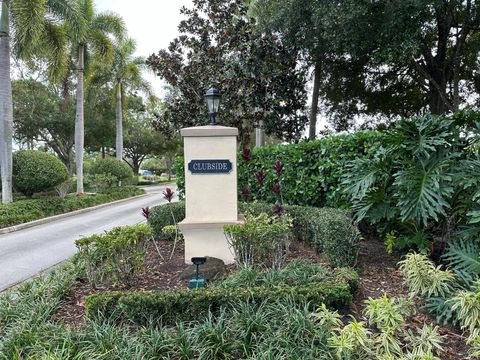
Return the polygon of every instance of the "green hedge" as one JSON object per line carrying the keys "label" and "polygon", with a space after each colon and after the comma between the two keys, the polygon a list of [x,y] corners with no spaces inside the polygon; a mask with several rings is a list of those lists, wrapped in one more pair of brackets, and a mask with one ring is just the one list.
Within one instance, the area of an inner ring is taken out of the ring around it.
{"label": "green hedge", "polygon": [[[359,230],[354,224],[347,211],[341,209],[308,207],[292,205],[285,205],[285,210],[293,219],[293,234],[295,238],[315,248],[318,253],[324,253],[330,263],[334,266],[355,266],[361,238]],[[173,224],[171,209],[178,223],[185,218],[185,202],[179,202],[153,207],[148,222],[153,229],[154,235],[157,239],[169,239],[169,237],[161,231],[164,226]],[[255,202],[245,203],[239,202],[239,209],[241,213],[249,212],[256,215],[263,212],[271,215],[275,214],[273,204]]]}
{"label": "green hedge", "polygon": [[77,196],[74,195],[63,198],[57,197],[42,197],[22,200],[18,200],[6,205],[0,205],[0,228],[11,226],[35,220],[46,217],[64,213],[101,204],[134,196],[143,194],[145,191],[132,186],[126,186],[124,187],[116,187],[110,189],[104,194]]}
{"label": "green hedge", "polygon": [[259,304],[265,301],[288,299],[295,302],[309,302],[314,308],[322,303],[331,308],[340,309],[350,304],[352,297],[349,284],[337,282],[328,282],[312,283],[308,285],[269,288],[263,287],[225,289],[221,288],[213,288],[193,290],[137,292],[128,293],[114,292],[106,292],[88,296],[85,302],[87,317],[91,319],[100,319],[113,317],[130,321],[138,325],[147,325],[152,321],[164,324],[174,324],[180,321],[192,321],[207,315],[209,311],[217,314],[221,308],[226,307],[234,303],[245,302]]}
{"label": "green hedge", "polygon": [[[277,199],[271,189],[274,182],[277,178],[273,167],[275,160],[280,160],[284,166],[284,172],[281,177],[282,187],[282,194],[284,202],[289,204],[304,205],[319,207],[340,207],[346,205],[340,179],[348,164],[356,159],[369,159],[373,157],[377,149],[388,134],[376,131],[364,131],[351,134],[330,136],[322,139],[311,141],[305,141],[295,144],[269,146],[254,148],[251,153],[251,161],[245,162],[241,151],[238,155],[238,191],[240,199],[243,188],[251,189],[252,200],[274,203]],[[184,187],[184,162],[182,157],[178,157],[175,162],[178,192],[183,195]],[[260,170],[264,170],[267,175],[263,186],[259,185],[256,175]]]}
{"label": "green hedge", "polygon": [[181,221],[185,218],[185,206],[184,202],[176,202],[174,203],[169,203],[162,205],[154,207],[151,211],[148,219],[148,223],[152,228],[154,237],[159,240],[172,240],[172,235],[169,235],[162,232],[163,228],[168,225],[174,225],[174,216],[177,223]]}

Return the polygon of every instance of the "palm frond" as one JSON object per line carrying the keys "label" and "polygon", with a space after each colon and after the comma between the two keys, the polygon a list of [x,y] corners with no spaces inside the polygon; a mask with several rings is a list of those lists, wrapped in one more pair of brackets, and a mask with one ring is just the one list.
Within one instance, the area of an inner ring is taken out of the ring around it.
{"label": "palm frond", "polygon": [[37,49],[44,32],[45,18],[47,13],[46,0],[13,0],[11,3],[11,9],[13,29],[13,50],[15,55],[20,58],[27,58],[36,49]]}
{"label": "palm frond", "polygon": [[61,21],[66,26],[71,42],[75,44],[82,42],[87,31],[87,21],[82,2],[81,1],[73,0],[46,0],[46,5],[50,13],[54,16],[56,21]]}
{"label": "palm frond", "polygon": [[126,28],[125,24],[122,18],[118,15],[112,12],[103,12],[103,13],[96,15],[92,20],[91,26],[92,30],[97,30],[106,33],[114,35],[116,38],[121,39],[124,35]]}
{"label": "palm frond", "polygon": [[97,57],[99,61],[101,61],[107,65],[111,65],[113,63],[114,53],[114,47],[113,43],[109,37],[101,31],[97,30],[92,30],[89,35],[89,42],[92,46],[90,48],[93,54]]}
{"label": "palm frond", "polygon": [[69,61],[68,54],[68,42],[67,33],[65,28],[66,27],[49,22],[45,22],[45,35],[42,42],[43,50],[45,53],[45,57],[49,60],[48,69],[48,78],[54,83],[64,78],[68,71],[68,65]]}

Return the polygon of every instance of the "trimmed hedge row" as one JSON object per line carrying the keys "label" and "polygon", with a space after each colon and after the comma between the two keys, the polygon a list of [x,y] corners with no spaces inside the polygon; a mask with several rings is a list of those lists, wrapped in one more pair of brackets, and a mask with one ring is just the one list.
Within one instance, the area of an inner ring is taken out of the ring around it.
{"label": "trimmed hedge row", "polygon": [[[347,205],[341,182],[341,177],[346,169],[346,165],[356,159],[372,159],[378,148],[389,134],[376,131],[362,131],[351,134],[343,135],[334,135],[314,141],[305,141],[294,144],[269,146],[254,148],[251,152],[250,159],[246,160],[241,151],[238,156],[238,192],[240,198],[243,189],[248,188],[251,193],[251,199],[264,202],[273,203],[277,201],[276,195],[271,191],[274,181],[280,180],[282,184],[282,196],[285,203],[307,206],[324,207],[343,207]],[[184,192],[184,161],[182,157],[178,157],[174,164],[177,180],[177,187],[180,194]],[[280,160],[284,166],[284,171],[279,179],[275,173],[273,167],[275,160]],[[262,170],[266,173],[265,183],[261,186],[255,174]]]}
{"label": "trimmed hedge row", "polygon": [[221,288],[212,288],[193,290],[167,291],[134,292],[130,293],[114,292],[106,292],[87,296],[85,303],[87,317],[94,320],[114,318],[126,320],[140,326],[149,324],[153,321],[164,325],[184,321],[192,321],[207,315],[208,311],[218,313],[220,309],[239,302],[259,304],[265,301],[288,299],[295,302],[308,302],[313,307],[323,303],[330,308],[341,309],[351,303],[352,295],[348,283],[330,282],[313,283],[308,285],[268,288],[262,287],[225,289]]}
{"label": "trimmed hedge row", "polygon": [[35,220],[46,217],[65,213],[105,203],[130,197],[143,194],[144,190],[131,186],[111,188],[103,194],[78,196],[68,196],[64,198],[56,197],[41,197],[32,199],[18,200],[5,205],[0,205],[0,228],[11,226]]}
{"label": "trimmed hedge row", "polygon": [[[285,210],[293,219],[293,233],[296,239],[314,247],[318,253],[324,253],[330,263],[334,266],[354,266],[356,262],[361,236],[359,231],[346,211],[341,209],[308,207],[292,205],[286,205]],[[162,233],[162,228],[168,225],[173,225],[172,211],[178,224],[185,216],[185,206],[183,202],[179,202],[158,206],[152,209],[148,222],[152,228],[156,239],[169,239],[168,235]],[[255,215],[262,213],[274,215],[274,209],[271,204],[255,202],[251,203],[239,203],[239,209],[241,213],[249,212]]]}

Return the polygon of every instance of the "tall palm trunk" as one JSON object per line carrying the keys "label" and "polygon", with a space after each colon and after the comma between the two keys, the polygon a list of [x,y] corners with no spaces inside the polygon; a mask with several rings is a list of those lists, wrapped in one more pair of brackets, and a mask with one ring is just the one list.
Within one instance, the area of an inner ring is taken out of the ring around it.
{"label": "tall palm trunk", "polygon": [[12,201],[12,139],[13,117],[13,105],[10,72],[10,47],[9,24],[9,0],[2,0],[2,11],[0,19],[0,159],[2,190],[2,202],[5,204]]}
{"label": "tall palm trunk", "polygon": [[76,97],[76,111],[75,134],[76,169],[77,181],[77,194],[81,194],[84,192],[83,183],[83,164],[84,142],[84,53],[85,49],[84,44],[80,44],[78,50],[78,69]]}
{"label": "tall palm trunk", "polygon": [[123,156],[123,125],[122,102],[122,93],[121,84],[122,83],[118,82],[116,92],[116,160],[122,160]]}

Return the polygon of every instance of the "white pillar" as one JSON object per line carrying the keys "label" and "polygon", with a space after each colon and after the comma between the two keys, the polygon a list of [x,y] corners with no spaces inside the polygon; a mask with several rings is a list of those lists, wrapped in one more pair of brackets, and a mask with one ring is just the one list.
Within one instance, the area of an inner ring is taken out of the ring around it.
{"label": "white pillar", "polygon": [[191,257],[202,256],[209,256],[219,258],[228,264],[234,262],[233,250],[229,248],[223,229],[223,225],[240,223],[238,216],[237,189],[237,141],[238,131],[237,127],[209,126],[195,127],[182,129],[181,134],[184,139],[186,217],[179,225],[185,240],[185,262],[190,263]]}

